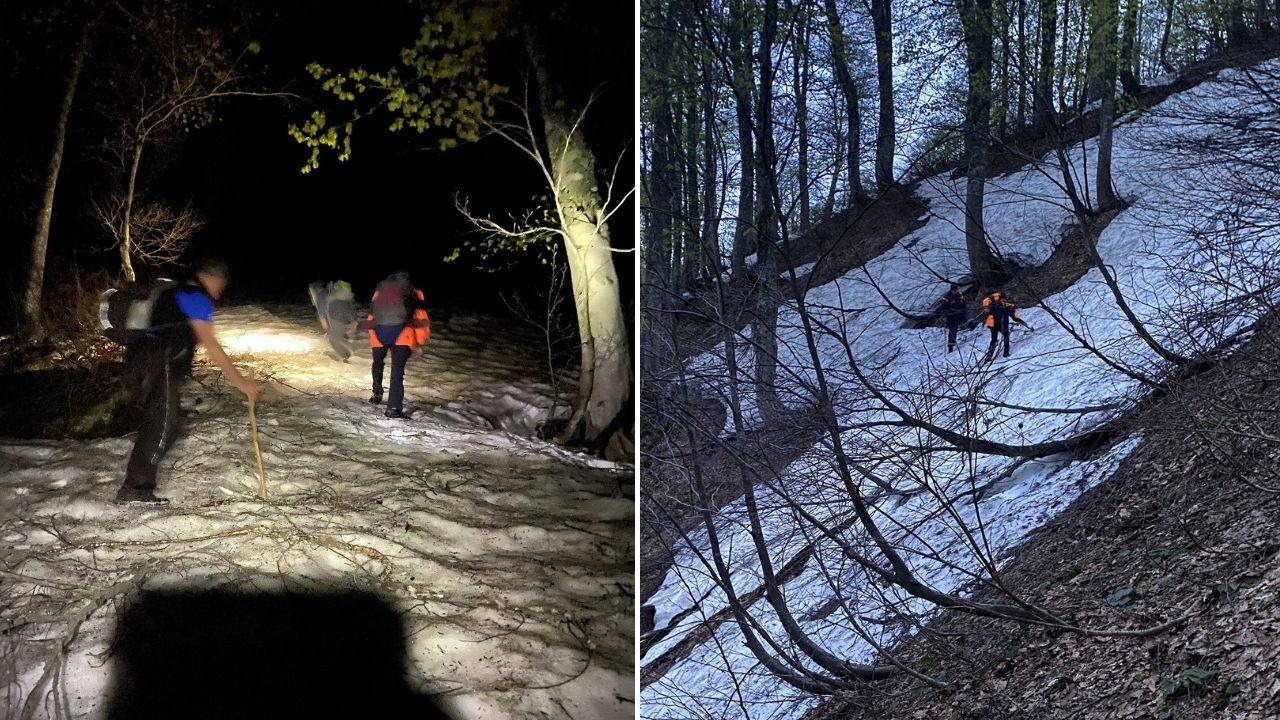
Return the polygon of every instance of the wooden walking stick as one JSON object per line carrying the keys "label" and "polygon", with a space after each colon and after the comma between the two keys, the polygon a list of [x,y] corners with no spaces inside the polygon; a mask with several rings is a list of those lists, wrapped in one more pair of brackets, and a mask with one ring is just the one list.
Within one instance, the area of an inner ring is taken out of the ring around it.
{"label": "wooden walking stick", "polygon": [[255,399],[249,399],[249,412],[251,423],[251,433],[256,456],[258,473],[260,496],[263,500],[267,500],[267,489],[257,429],[255,409]]}

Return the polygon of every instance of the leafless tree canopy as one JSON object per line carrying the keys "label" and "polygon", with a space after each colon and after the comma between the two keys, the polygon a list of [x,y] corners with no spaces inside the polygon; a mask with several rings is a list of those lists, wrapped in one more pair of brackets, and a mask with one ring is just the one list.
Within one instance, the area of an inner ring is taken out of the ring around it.
{"label": "leafless tree canopy", "polygon": [[[190,205],[177,211],[164,202],[148,200],[133,205],[130,219],[134,260],[141,265],[156,267],[176,263],[180,260],[190,241],[205,224]],[[127,200],[123,193],[116,192],[95,201],[89,210],[101,224],[107,236],[113,240],[112,247],[117,248],[124,238],[124,216]]]}

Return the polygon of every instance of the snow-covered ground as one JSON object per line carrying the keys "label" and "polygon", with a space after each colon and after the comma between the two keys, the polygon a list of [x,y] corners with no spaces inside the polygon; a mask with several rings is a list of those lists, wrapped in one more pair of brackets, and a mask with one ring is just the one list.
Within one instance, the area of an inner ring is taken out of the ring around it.
{"label": "snow-covered ground", "polygon": [[[1148,389],[1095,354],[1040,307],[1020,311],[1036,331],[1014,327],[1012,358],[980,363],[989,339],[985,329],[961,333],[959,351],[946,355],[944,329],[913,330],[886,304],[881,290],[900,308],[915,313],[931,311],[951,281],[968,273],[963,234],[964,181],[940,176],[923,183],[920,193],[930,206],[926,224],[866,266],[806,294],[811,313],[831,330],[818,338],[818,355],[836,389],[841,422],[849,426],[898,419],[861,390],[848,356],[897,402],[953,430],[1014,446],[1067,437],[1100,425],[1144,395]],[[1242,300],[1209,325],[1191,318],[1196,311],[1219,307],[1225,286],[1242,296],[1254,285],[1256,268],[1188,252],[1198,231],[1212,226],[1224,207],[1205,189],[1254,172],[1215,156],[1198,165],[1183,162],[1162,145],[1166,139],[1238,132],[1228,121],[1211,127],[1186,119],[1188,110],[1230,118],[1262,105],[1258,95],[1214,81],[1173,97],[1157,108],[1116,126],[1112,172],[1120,195],[1133,203],[1103,231],[1097,246],[1134,310],[1156,337],[1179,352],[1191,353],[1253,323],[1260,307]],[[881,426],[871,438],[862,429],[845,433],[844,444],[856,456],[871,443],[862,465],[914,496],[882,500],[875,509],[891,543],[900,548],[921,580],[942,591],[962,591],[979,566],[978,554],[1005,560],[1006,552],[1085,490],[1107,478],[1140,440],[1133,435],[1094,459],[1048,458],[1016,466],[1011,458],[950,453],[929,454],[924,465],[871,458],[932,444],[922,431]],[[785,590],[787,605],[807,633],[844,662],[869,663],[903,631],[869,581],[786,505],[787,496],[822,520],[851,517],[851,505],[833,467],[831,449],[820,444],[786,470],[774,485],[756,485],[765,539],[775,570],[812,543],[816,554]],[[817,701],[774,678],[750,651],[732,618],[641,690],[642,716],[650,718],[732,717],[797,718]],[[1054,163],[994,178],[987,185],[985,224],[997,250],[1027,266],[1047,260],[1073,216]],[[1154,377],[1168,369],[1128,323],[1096,268],[1045,303],[1110,360]],[[640,661],[649,667],[705,619],[729,606],[701,553],[685,547],[652,599],[659,629],[684,616]],[[724,509],[716,528],[736,592],[745,594],[760,587],[761,575],[743,499]],[[800,397],[812,394],[814,366],[794,307],[781,310],[779,320],[779,379]],[[797,655],[772,608],[762,599],[750,608],[761,628]],[[1091,187],[1096,141],[1073,148],[1076,187]],[[722,348],[692,361],[693,374],[703,379],[725,376]],[[1280,237],[1258,238],[1248,250],[1253,260],[1274,256]],[[923,603],[890,593],[889,601],[921,613]],[[743,402],[749,425],[760,421],[749,392]],[[1100,408],[1086,413],[1037,412],[1026,408]],[[835,583],[850,609],[830,611]],[[973,490],[1012,472],[975,503]],[[956,517],[940,511],[935,493],[955,503]],[[974,396],[1004,405],[974,408],[961,399]],[[751,367],[748,344],[738,348],[738,367]],[[692,536],[702,552],[709,542],[705,529]],[[982,538],[979,544],[960,530],[962,523]],[[865,543],[850,529],[846,541]],[[727,397],[727,388],[712,388],[711,394]],[[940,559],[971,570],[947,569]]]}
{"label": "snow-covered ground", "polygon": [[270,499],[260,501],[245,401],[209,366],[199,367],[184,397],[188,427],[161,467],[158,493],[173,499],[168,508],[121,507],[111,503],[133,438],[53,442],[0,440],[0,614],[6,632],[0,637],[0,716],[15,717],[27,706],[35,717],[101,718],[108,712],[116,621],[137,591],[226,590],[269,593],[367,591],[389,603],[402,618],[407,649],[404,680],[456,718],[605,717],[634,716],[633,474],[630,468],[578,455],[530,437],[552,401],[536,348],[498,319],[460,314],[436,321],[423,360],[411,360],[406,375],[406,420],[390,420],[367,401],[370,390],[369,348],[362,342],[349,365],[331,360],[313,312],[307,307],[243,306],[219,311],[214,327],[232,357],[253,369],[266,388],[256,410]]}

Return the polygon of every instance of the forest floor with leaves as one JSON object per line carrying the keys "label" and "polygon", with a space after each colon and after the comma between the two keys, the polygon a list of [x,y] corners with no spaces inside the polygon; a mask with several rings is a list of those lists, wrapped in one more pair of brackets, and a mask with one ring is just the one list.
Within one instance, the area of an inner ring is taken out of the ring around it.
{"label": "forest floor with leaves", "polygon": [[1275,341],[1279,320],[1274,315],[1261,325],[1259,335],[1230,359],[1165,396],[1132,420],[1145,439],[1110,479],[1092,489],[1027,540],[1004,569],[1003,580],[1016,593],[1089,630],[1133,632],[1186,618],[1166,631],[1143,637],[1080,633],[1016,625],[949,612],[939,615],[899,651],[899,658],[947,685],[935,691],[905,677],[871,685],[862,696],[834,699],[805,716],[810,720],[1024,719],[1056,718],[1262,719],[1280,716],[1280,594],[1280,397],[1275,393],[1280,357]]}

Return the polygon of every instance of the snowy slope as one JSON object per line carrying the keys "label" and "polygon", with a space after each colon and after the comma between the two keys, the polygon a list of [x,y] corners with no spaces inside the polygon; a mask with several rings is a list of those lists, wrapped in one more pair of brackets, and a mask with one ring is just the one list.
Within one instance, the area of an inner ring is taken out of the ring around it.
{"label": "snowy slope", "polygon": [[[456,316],[436,324],[423,360],[410,362],[406,380],[408,420],[388,420],[369,403],[369,351],[366,343],[347,366],[333,361],[310,308],[248,306],[219,311],[214,325],[230,354],[266,382],[257,412],[270,498],[260,502],[246,404],[211,367],[199,367],[183,401],[189,412],[187,432],[161,467],[159,492],[174,501],[168,509],[120,507],[111,503],[133,437],[86,442],[0,442],[0,524],[5,572],[0,575],[0,614],[7,624],[44,620],[0,637],[6,692],[0,715],[14,717],[36,687],[35,717],[104,718],[113,660],[102,653],[114,636],[120,601],[136,590],[213,589],[278,592],[355,590],[374,593],[400,612],[407,635],[406,681],[458,718],[556,717],[565,709],[577,717],[633,716],[633,476],[630,469],[577,455],[527,436],[551,403],[533,347],[514,337],[508,324],[484,317]],[[51,663],[53,646],[40,638],[58,638],[65,644],[65,664]]]}
{"label": "snowy slope", "polygon": [[[962,333],[959,352],[947,355],[943,329],[909,330],[872,284],[874,280],[900,309],[928,312],[952,280],[967,273],[963,234],[963,181],[935,176],[920,188],[929,205],[927,223],[871,263],[807,294],[814,315],[832,330],[818,339],[818,355],[836,389],[841,422],[851,425],[893,418],[863,392],[849,365],[841,333],[861,368],[901,404],[917,407],[926,395],[978,395],[1009,406],[1056,408],[1102,406],[1097,412],[1070,414],[988,406],[963,425],[960,402],[935,402],[928,407],[933,422],[1004,444],[1024,444],[1069,436],[1102,424],[1146,393],[1144,386],[1091,353],[1041,309],[1023,309],[1022,315],[1037,331],[1014,328],[1012,357],[980,365],[989,338],[984,330]],[[1217,283],[1189,275],[1205,258],[1185,253],[1192,236],[1224,209],[1202,190],[1219,179],[1244,176],[1251,170],[1214,158],[1207,168],[1176,160],[1162,141],[1232,131],[1230,125],[1209,128],[1180,118],[1187,107],[1231,117],[1260,104],[1239,86],[1211,82],[1166,100],[1160,107],[1116,126],[1113,168],[1118,193],[1133,203],[1104,230],[1097,247],[1137,313],[1160,340],[1187,354],[1251,323],[1261,310],[1243,301],[1218,323],[1203,326],[1187,317],[1224,299]],[[850,662],[873,662],[879,645],[891,644],[902,628],[864,620],[887,619],[886,600],[864,590],[865,576],[841,565],[839,554],[800,524],[781,501],[793,497],[822,519],[848,517],[851,510],[831,462],[832,451],[820,445],[785,471],[778,484],[756,488],[771,560],[778,568],[811,543],[818,549],[800,577],[786,584],[788,603],[806,631],[839,657]],[[815,702],[770,676],[746,648],[740,631],[731,620],[642,691],[643,715],[650,718],[731,717],[796,718]],[[919,493],[904,503],[894,498],[878,505],[879,516],[921,579],[944,591],[964,587],[966,574],[945,570],[929,553],[977,569],[976,551],[929,493],[953,500],[1013,469],[1010,458],[953,454],[929,455],[927,468],[870,460],[866,465],[898,488]],[[966,499],[956,504],[966,525],[982,528],[990,556],[1000,556],[1090,486],[1104,480],[1139,440],[1134,436],[1088,462],[1028,462],[976,504]],[[1072,215],[1054,165],[1004,175],[988,182],[985,219],[997,251],[1031,265],[1046,260]],[[1133,332],[1095,268],[1071,287],[1045,302],[1110,357],[1153,376],[1168,368]],[[685,549],[652,599],[658,628],[687,612],[683,620],[641,659],[650,666],[701,622],[728,606],[701,554]],[[759,587],[760,575],[742,500],[725,509],[716,528],[738,593]],[[784,307],[779,317],[779,377],[800,397],[810,396],[815,372],[796,312]],[[920,446],[929,440],[920,431],[882,428],[871,438],[852,430],[843,439],[846,448]],[[832,601],[829,577],[846,586],[843,594],[865,637],[850,630],[853,621],[808,614]],[[1091,140],[1072,150],[1077,187],[1090,183],[1097,143]],[[725,376],[722,348],[694,360],[691,367],[701,379]],[[775,637],[786,638],[769,606],[762,599],[751,612]],[[1237,288],[1249,288],[1253,268],[1219,268]],[[1269,236],[1250,248],[1256,258],[1270,258],[1280,241]],[[760,421],[749,394],[744,407],[750,424]],[[746,343],[738,351],[739,367],[751,367]],[[704,552],[709,540],[704,529],[693,538]]]}

